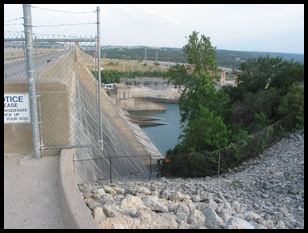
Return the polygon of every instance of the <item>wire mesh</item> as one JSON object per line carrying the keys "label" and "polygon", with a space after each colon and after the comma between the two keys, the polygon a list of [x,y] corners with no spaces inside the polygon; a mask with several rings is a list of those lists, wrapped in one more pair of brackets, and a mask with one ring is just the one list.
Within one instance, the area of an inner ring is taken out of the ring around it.
{"label": "wire mesh", "polygon": [[[97,127],[98,118],[97,97],[97,83],[93,76],[85,78],[86,67],[78,61],[83,53],[80,52],[80,46],[78,43],[78,38],[75,38],[76,41],[67,42],[65,37],[52,35],[42,35],[36,34],[34,37],[34,52],[38,69],[36,69],[37,86],[39,101],[40,127],[42,138],[41,143],[44,149],[59,147],[63,145],[97,145],[98,138]],[[95,41],[91,42],[83,42],[90,46],[95,47]]]}
{"label": "wire mesh", "polygon": [[[75,171],[75,175],[77,183],[94,182],[98,179],[105,180],[111,183],[115,180],[124,179],[136,179],[151,180],[155,179],[160,175],[158,169],[159,159],[153,159],[151,155],[116,155],[112,155],[103,157],[78,158],[74,157]],[[76,154],[90,154],[89,152],[90,148],[76,148]]]}
{"label": "wire mesh", "polygon": [[[25,57],[25,43],[24,39],[25,37],[23,32],[8,32],[4,34],[5,41],[4,39],[4,66],[5,64],[4,71],[4,81],[16,80],[19,78],[21,78],[20,75],[22,72],[25,79],[26,69],[24,57]],[[12,39],[10,40],[6,40],[7,39]]]}
{"label": "wire mesh", "polygon": [[[41,142],[43,155],[56,154],[66,145],[74,145],[87,148],[77,149],[75,159],[95,158],[99,157],[98,146],[99,135],[98,120],[98,82],[91,72],[97,66],[95,37],[91,38],[93,42],[74,42],[80,39],[57,35],[33,34],[33,47],[35,76],[37,87]],[[121,155],[125,156],[134,155],[136,156],[123,159],[116,159],[114,166],[114,177],[126,175],[134,172],[148,174],[148,169],[145,164],[148,158],[136,158],[147,150],[153,157],[161,155],[138,126],[130,122],[125,111],[113,104],[106,93],[102,91],[101,95],[103,127],[103,156],[109,157]],[[4,36],[11,39],[5,45],[5,71],[7,79],[13,82],[22,82],[27,85],[26,63],[24,55],[24,38],[23,33],[17,33]],[[87,171],[85,163],[92,163],[91,167],[100,166],[99,170],[104,171],[109,169],[108,161],[94,165],[93,162],[79,162],[83,164],[79,166],[76,160],[77,172],[83,173]],[[140,144],[136,144],[136,140],[132,137],[138,138]],[[65,39],[71,39],[70,43]]]}
{"label": "wire mesh", "polygon": [[[26,82],[27,81],[26,76],[25,46],[24,36],[24,32],[19,32],[16,31],[12,32],[6,32],[4,35],[5,40],[4,41],[4,78],[5,94],[10,93],[28,93],[28,86]],[[11,124],[5,125],[6,129],[11,127],[12,135],[17,136],[19,132],[24,132],[28,138],[31,128],[31,123],[19,123],[17,124]],[[23,137],[23,135],[20,136]]]}
{"label": "wire mesh", "polygon": [[278,121],[264,128],[263,129],[244,138],[240,142],[232,143],[227,147],[211,152],[194,152],[183,154],[167,155],[167,159],[161,160],[160,169],[161,175],[166,176],[191,177],[200,177],[218,175],[231,171],[231,169],[235,168],[245,161],[256,158],[259,156],[262,157],[264,151],[275,143],[276,143],[289,133],[294,127],[294,120],[292,120],[292,114],[289,114]]}
{"label": "wire mesh", "polygon": [[[103,173],[109,169],[108,159],[99,159],[106,162],[97,162],[95,158],[109,158],[120,155],[124,157],[115,159],[114,170],[114,176],[118,177],[133,173],[148,174],[147,156],[162,157],[160,153],[146,136],[139,126],[132,124],[127,117],[127,113],[111,102],[108,95],[103,91],[99,94],[98,81],[91,71],[97,72],[97,57],[98,51],[97,38],[94,34],[97,28],[93,24],[93,36],[81,37],[74,36],[37,33],[41,27],[67,27],[78,25],[74,22],[64,23],[63,24],[33,25],[33,53],[34,75],[36,84],[39,120],[40,142],[43,155],[59,154],[61,148],[76,148],[75,159],[75,171],[85,180],[88,176],[107,175]],[[25,54],[25,37],[23,32],[7,32],[4,36],[5,83],[21,83],[24,87],[24,92],[28,90],[27,70]],[[103,152],[99,154],[99,129],[98,98],[100,98],[102,111],[102,138]],[[90,12],[66,12],[56,9],[55,13],[92,13]],[[6,22],[15,23],[20,17]],[[38,10],[50,10],[34,7]],[[32,124],[28,124],[30,131]],[[148,155],[142,157],[144,153]]]}
{"label": "wire mesh", "polygon": [[[79,73],[81,69],[85,69],[81,63],[76,62],[77,56],[84,56],[79,52],[80,48],[70,36],[66,38],[62,36],[33,34],[33,50],[35,79],[36,81],[39,106],[39,111],[41,138],[41,143],[44,147],[77,144],[97,144],[98,138],[97,130],[94,122],[98,122],[97,105],[97,83],[93,76],[86,79]],[[7,32],[4,36],[4,82],[14,84],[18,83],[25,86],[24,91],[27,91],[27,74],[25,54],[25,38],[23,32]],[[95,41],[93,36],[92,42],[84,42],[83,46],[95,48]],[[60,42],[64,41],[69,38],[72,42]],[[78,42],[78,37],[74,39]],[[93,62],[95,57],[92,57]]]}

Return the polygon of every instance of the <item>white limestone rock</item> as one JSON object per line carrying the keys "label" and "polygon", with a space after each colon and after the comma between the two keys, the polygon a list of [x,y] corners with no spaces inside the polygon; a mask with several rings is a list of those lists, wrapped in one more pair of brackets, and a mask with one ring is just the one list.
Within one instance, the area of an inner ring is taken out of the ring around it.
{"label": "white limestone rock", "polygon": [[145,206],[149,207],[152,211],[158,212],[162,212],[164,213],[168,212],[168,208],[166,206],[159,202],[159,199],[153,196],[148,196],[144,198],[143,197],[143,202]]}
{"label": "white limestone rock", "polygon": [[114,188],[107,185],[104,185],[103,187],[106,193],[108,193],[114,195],[114,196],[118,194],[117,193]]}
{"label": "white limestone rock", "polygon": [[182,201],[186,199],[190,199],[189,195],[181,193],[182,192],[172,192],[170,196],[169,197],[170,200],[175,201]]}
{"label": "white limestone rock", "polygon": [[122,215],[124,216],[120,216],[108,218],[106,220],[102,221],[100,225],[98,226],[102,229],[139,229],[140,224],[140,220],[132,218],[133,217],[126,216]]}
{"label": "white limestone rock", "polygon": [[122,201],[120,206],[126,213],[131,215],[135,215],[139,208],[144,207],[143,201],[138,197],[134,196],[128,194]]}
{"label": "white limestone rock", "polygon": [[147,195],[151,195],[151,192],[148,188],[141,186],[139,188],[138,186],[137,192],[140,193]]}
{"label": "white limestone rock", "polygon": [[102,208],[100,207],[95,207],[93,211],[94,220],[98,223],[99,223],[105,220],[106,218],[106,217],[104,213]]}
{"label": "white limestone rock", "polygon": [[203,213],[197,209],[196,209],[192,211],[189,216],[187,222],[192,225],[194,225],[203,226],[205,223],[205,217]]}
{"label": "white limestone rock", "polygon": [[217,214],[213,208],[209,207],[203,211],[203,213],[205,217],[205,225],[209,228],[215,229],[219,229],[223,227],[224,223],[224,222]]}
{"label": "white limestone rock", "polygon": [[106,216],[109,217],[116,217],[122,215],[122,211],[121,210],[117,205],[113,204],[107,204],[103,206],[103,210]]}
{"label": "white limestone rock", "polygon": [[246,221],[240,218],[235,217],[231,217],[231,219],[230,217],[226,223],[224,228],[227,229],[255,229],[255,227],[253,225]]}

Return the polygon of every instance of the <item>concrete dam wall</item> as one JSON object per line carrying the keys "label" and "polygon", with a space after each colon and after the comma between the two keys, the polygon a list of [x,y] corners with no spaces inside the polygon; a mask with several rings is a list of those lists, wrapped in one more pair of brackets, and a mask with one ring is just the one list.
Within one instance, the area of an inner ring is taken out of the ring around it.
{"label": "concrete dam wall", "polygon": [[[148,176],[148,171],[147,166],[149,162],[149,157],[143,157],[146,156],[152,156],[152,158],[161,158],[161,154],[145,134],[139,126],[130,122],[128,117],[128,113],[120,109],[119,107],[112,103],[110,98],[104,90],[101,90],[101,101],[103,125],[103,156],[110,157],[123,156],[123,158],[116,158],[112,160],[112,177],[119,177],[129,175],[135,175]],[[84,179],[93,180],[98,177],[109,177],[110,167],[109,160],[102,159],[88,160],[82,160],[84,157],[84,151],[86,150],[88,155],[96,157],[98,153],[94,149],[79,149],[83,152],[77,153],[75,163],[76,170],[78,171],[78,178],[81,183]],[[91,79],[95,85],[96,81],[87,68],[80,62],[78,61],[77,72],[85,83]],[[76,50],[83,59],[86,57],[82,51]],[[91,96],[95,96],[95,92],[92,92]],[[92,173],[95,169],[96,174]],[[137,156],[135,157],[127,157],[129,156]]]}

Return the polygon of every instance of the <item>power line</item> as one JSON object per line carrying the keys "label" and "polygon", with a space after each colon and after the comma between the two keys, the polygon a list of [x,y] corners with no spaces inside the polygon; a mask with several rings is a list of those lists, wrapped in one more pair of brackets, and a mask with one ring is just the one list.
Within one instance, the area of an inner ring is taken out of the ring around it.
{"label": "power line", "polygon": [[45,8],[34,6],[32,4],[32,8],[36,8],[38,9],[50,11],[57,12],[65,13],[80,14],[84,14],[97,12],[95,10],[93,11],[80,11],[82,12],[74,11],[67,11],[57,10]]}
{"label": "power line", "polygon": [[76,23],[74,24],[62,24],[48,25],[35,25],[32,27],[50,27],[65,26],[70,26],[83,25],[96,24],[98,23]]}
{"label": "power line", "polygon": [[18,24],[3,24],[7,26],[16,25],[24,25],[20,23]]}
{"label": "power line", "polygon": [[16,21],[20,19],[23,19],[23,17],[18,17],[20,18],[16,18],[9,20],[8,20],[4,22],[9,22]]}
{"label": "power line", "polygon": [[77,38],[93,38],[94,40],[95,36],[93,36],[79,35],[75,35],[59,34],[51,34],[35,33],[33,32],[32,34],[37,36],[44,37],[62,37]]}
{"label": "power line", "polygon": [[4,34],[19,33],[22,34],[25,32],[23,31],[6,31],[8,30],[4,31]]}

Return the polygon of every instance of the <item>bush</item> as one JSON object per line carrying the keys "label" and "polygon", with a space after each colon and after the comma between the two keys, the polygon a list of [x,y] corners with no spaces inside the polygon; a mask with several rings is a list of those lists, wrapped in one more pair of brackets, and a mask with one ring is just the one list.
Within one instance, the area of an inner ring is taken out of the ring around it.
{"label": "bush", "polygon": [[296,84],[292,85],[288,92],[282,99],[279,106],[278,110],[281,115],[291,114],[292,118],[292,120],[294,123],[297,129],[303,128],[304,126],[304,85],[302,84]]}
{"label": "bush", "polygon": [[204,153],[194,152],[189,152],[191,153],[184,154],[168,155],[165,160],[161,163],[160,171],[162,176],[188,177],[202,177],[217,174],[217,159],[212,155],[208,155]]}

